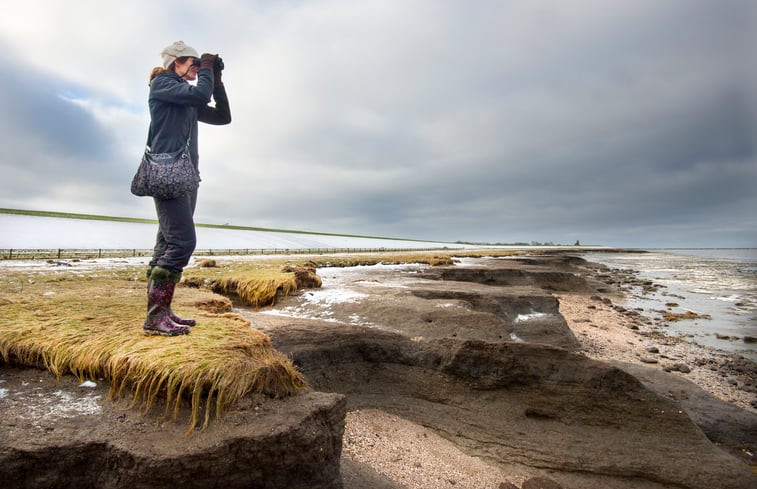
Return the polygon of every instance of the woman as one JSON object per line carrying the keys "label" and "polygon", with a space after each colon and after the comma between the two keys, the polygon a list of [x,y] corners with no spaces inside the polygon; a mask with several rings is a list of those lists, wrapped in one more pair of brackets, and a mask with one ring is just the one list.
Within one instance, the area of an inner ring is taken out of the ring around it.
{"label": "woman", "polygon": [[[162,50],[163,66],[153,69],[150,78],[149,108],[151,119],[147,142],[147,146],[152,153],[172,153],[187,145],[192,162],[198,169],[198,121],[216,125],[228,124],[231,120],[228,100],[221,77],[223,63],[216,55],[206,54],[199,56],[196,50],[180,40]],[[153,256],[148,269],[148,312],[143,328],[144,334],[156,334],[172,336],[189,333],[189,326],[195,326],[195,320],[178,318],[170,309],[176,283],[180,281],[183,269],[188,263],[196,245],[196,236],[193,218],[197,197],[195,191],[174,199],[154,199],[159,223],[159,228]],[[215,101],[215,107],[208,106],[212,96]],[[187,83],[196,80],[196,84]]]}

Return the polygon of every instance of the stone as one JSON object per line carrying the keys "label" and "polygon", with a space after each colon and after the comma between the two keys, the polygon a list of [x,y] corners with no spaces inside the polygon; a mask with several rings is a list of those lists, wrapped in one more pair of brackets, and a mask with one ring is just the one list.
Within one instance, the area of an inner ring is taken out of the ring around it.
{"label": "stone", "polygon": [[752,336],[744,336],[743,338],[743,342],[746,343],[757,343],[757,338]]}
{"label": "stone", "polygon": [[675,371],[683,373],[690,373],[690,369],[687,365],[680,363],[676,363],[678,364],[668,365],[662,368],[666,372],[675,372]]}
{"label": "stone", "polygon": [[686,364],[680,363],[674,364],[674,368],[679,372],[684,373],[690,373],[691,371],[690,366],[689,368]]}
{"label": "stone", "polygon": [[652,346],[653,347],[648,347],[647,350],[648,353],[658,354],[659,352],[659,348]]}
{"label": "stone", "polygon": [[639,359],[644,363],[651,364],[655,364],[659,363],[658,359],[651,357],[645,356],[643,356]]}

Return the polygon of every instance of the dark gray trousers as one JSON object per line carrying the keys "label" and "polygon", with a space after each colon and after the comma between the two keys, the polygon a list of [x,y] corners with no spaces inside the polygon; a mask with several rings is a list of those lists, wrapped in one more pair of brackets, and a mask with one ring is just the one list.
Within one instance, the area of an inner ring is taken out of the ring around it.
{"label": "dark gray trousers", "polygon": [[193,217],[197,199],[197,191],[174,199],[154,199],[159,225],[153,257],[149,265],[150,267],[159,266],[173,272],[181,273],[184,267],[188,264],[196,245],[196,235]]}

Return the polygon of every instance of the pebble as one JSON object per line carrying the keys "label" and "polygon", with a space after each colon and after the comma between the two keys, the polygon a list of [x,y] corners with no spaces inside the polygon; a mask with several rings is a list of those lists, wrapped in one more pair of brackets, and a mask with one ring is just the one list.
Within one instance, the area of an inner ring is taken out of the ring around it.
{"label": "pebble", "polygon": [[644,356],[643,356],[639,359],[644,363],[653,364],[657,364],[658,362],[659,361],[655,358]]}
{"label": "pebble", "polygon": [[651,347],[647,348],[647,352],[650,353],[656,354],[659,353],[659,349],[658,348],[653,346],[654,347]]}
{"label": "pebble", "polygon": [[663,368],[664,371],[669,372],[677,371],[683,373],[690,373],[691,371],[690,367],[682,363],[678,363],[676,364],[670,365]]}

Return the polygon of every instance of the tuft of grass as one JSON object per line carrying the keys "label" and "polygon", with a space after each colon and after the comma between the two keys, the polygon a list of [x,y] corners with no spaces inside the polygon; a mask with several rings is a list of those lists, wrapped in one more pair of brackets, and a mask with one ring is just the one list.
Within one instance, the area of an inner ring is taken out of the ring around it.
{"label": "tuft of grass", "polygon": [[299,289],[295,272],[284,272],[279,264],[265,263],[235,262],[230,264],[187,269],[184,274],[184,284],[193,287],[204,287],[221,294],[235,296],[245,305],[257,308],[274,304],[279,297],[290,295]]}
{"label": "tuft of grass", "polygon": [[0,358],[3,362],[45,368],[57,376],[72,374],[82,379],[106,379],[110,384],[110,398],[120,398],[128,387],[133,393],[132,407],[140,406],[146,413],[159,401],[165,403],[165,415],[176,417],[183,400],[190,400],[192,414],[188,434],[198,425],[204,411],[203,429],[207,427],[213,410],[219,416],[240,398],[253,392],[276,397],[290,396],[307,388],[307,384],[290,360],[274,349],[268,336],[251,328],[249,322],[237,314],[204,312],[201,307],[219,302],[211,292],[181,287],[177,289],[174,304],[177,313],[198,316],[198,324],[189,335],[173,337],[145,336],[141,333],[146,307],[146,283],[139,279],[143,271],[131,270],[81,276],[71,273],[26,274],[15,272],[4,276],[0,282]]}

